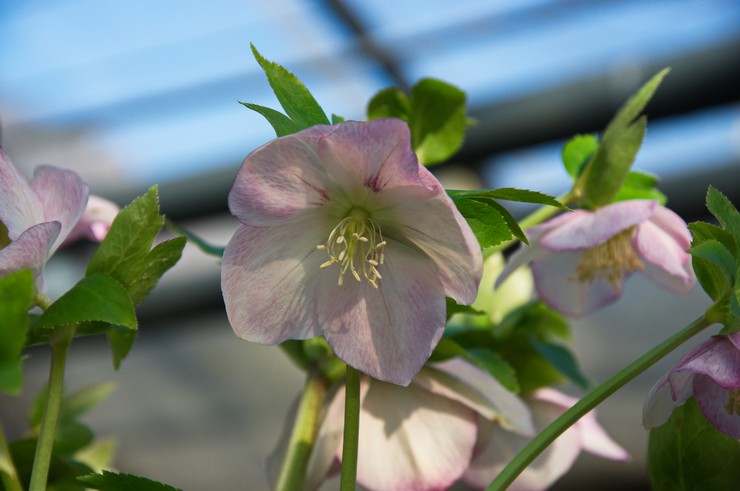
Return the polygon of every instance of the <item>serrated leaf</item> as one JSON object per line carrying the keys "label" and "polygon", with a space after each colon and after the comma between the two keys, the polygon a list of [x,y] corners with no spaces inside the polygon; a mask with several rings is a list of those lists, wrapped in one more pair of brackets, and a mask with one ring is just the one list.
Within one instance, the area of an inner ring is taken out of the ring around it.
{"label": "serrated leaf", "polygon": [[185,237],[179,237],[158,243],[132,271],[137,273],[130,281],[127,286],[131,299],[135,305],[141,302],[150,292],[155,287],[162,275],[178,262],[181,257],[182,253],[187,241]]}
{"label": "serrated leaf", "polygon": [[29,269],[12,273],[0,278],[0,340],[0,391],[15,394],[19,393],[22,385],[22,369],[21,354],[24,347],[29,325],[28,311],[31,305],[34,294],[34,285],[33,274]]}
{"label": "serrated leaf", "polygon": [[302,129],[319,124],[329,125],[329,121],[323,110],[302,82],[292,73],[277,63],[266,60],[257,50],[254,45],[250,44],[251,49],[255,58],[265,73],[276,97],[287,115]]}
{"label": "serrated leaf", "polygon": [[557,344],[546,342],[531,338],[531,342],[534,348],[560,372],[583,389],[587,390],[592,386],[590,382],[581,371],[576,361],[571,352],[564,347]]}
{"label": "serrated leaf", "polygon": [[473,231],[482,249],[483,248],[494,246],[512,238],[512,235],[504,218],[496,209],[488,205],[475,200],[467,199],[453,199],[458,210],[468,223]]}
{"label": "serrated leaf", "polygon": [[[692,261],[692,265],[697,278],[702,287],[712,300],[717,301],[726,293],[728,285],[727,276],[719,267],[700,257],[693,257]],[[693,235],[692,247],[697,247],[707,241],[718,241],[730,250],[734,249],[735,242],[731,235],[725,230],[716,226],[703,222],[694,222],[689,224],[689,228]]]}
{"label": "serrated leaf", "polygon": [[552,196],[540,192],[513,188],[498,188],[500,189],[486,190],[446,190],[447,194],[454,200],[461,198],[482,198],[512,201],[547,205],[566,210],[570,209]]}
{"label": "serrated leaf", "polygon": [[420,81],[412,88],[410,99],[411,107],[409,122],[413,146],[421,163],[427,165],[439,163],[451,157],[462,145],[467,124],[466,115],[466,97],[463,91],[447,83],[434,79],[428,78]]}
{"label": "serrated leaf", "polygon": [[524,243],[529,245],[528,239],[511,213],[496,201],[487,199],[483,201],[489,206],[493,207],[501,216],[504,220],[512,235]]}
{"label": "serrated leaf", "polygon": [[711,213],[715,216],[724,229],[731,234],[734,239],[736,246],[735,250],[732,251],[734,256],[740,256],[740,215],[735,207],[725,195],[712,186],[709,186],[706,199],[707,207]]}
{"label": "serrated leaf", "polygon": [[367,116],[368,120],[383,118],[397,118],[408,122],[411,109],[411,104],[408,98],[401,89],[395,87],[391,87],[382,90],[375,94],[368,103],[367,112]]}
{"label": "serrated leaf", "polygon": [[78,283],[50,306],[35,323],[34,328],[52,328],[63,325],[72,325],[87,321],[101,321],[131,329],[137,329],[137,322],[132,302],[123,286],[108,275],[101,273],[95,273],[81,279]]}
{"label": "serrated leaf", "polygon": [[574,180],[578,178],[588,161],[597,149],[599,144],[596,135],[590,134],[577,135],[570,139],[565,145],[562,152],[562,160],[565,168],[568,173]]}
{"label": "serrated leaf", "polygon": [[688,491],[701,490],[724,491],[736,491],[740,480],[740,441],[722,433],[712,426],[701,413],[692,396],[684,405],[675,409],[668,421],[663,425],[650,431],[648,451],[649,475],[653,491]]}
{"label": "serrated leaf", "polygon": [[251,110],[256,112],[263,116],[273,128],[277,137],[279,137],[295,133],[303,129],[302,127],[287,116],[280,112],[271,108],[255,104],[243,102],[239,103]]}
{"label": "serrated leaf", "polygon": [[731,284],[733,283],[737,269],[737,262],[730,251],[718,240],[711,239],[704,241],[700,244],[689,249],[692,256],[701,258],[706,260],[717,266],[723,270]]}
{"label": "serrated leaf", "polygon": [[102,491],[182,491],[171,486],[139,476],[131,475],[133,474],[116,473],[104,470],[101,474],[94,474],[83,476],[77,478],[80,482],[84,483],[86,487]]}

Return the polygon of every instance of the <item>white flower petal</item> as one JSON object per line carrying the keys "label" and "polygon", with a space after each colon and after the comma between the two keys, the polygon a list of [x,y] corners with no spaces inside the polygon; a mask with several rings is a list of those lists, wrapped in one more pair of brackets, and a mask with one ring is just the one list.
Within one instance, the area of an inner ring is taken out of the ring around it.
{"label": "white flower petal", "polygon": [[694,286],[695,282],[691,267],[691,256],[677,243],[673,237],[650,221],[646,221],[638,226],[636,233],[633,239],[635,250],[644,262],[646,267],[643,273],[656,283],[665,288],[677,294],[688,294]]}
{"label": "white flower petal", "polygon": [[27,268],[32,270],[36,279],[37,288],[42,291],[44,287],[43,274],[43,267],[50,254],[51,249],[58,236],[61,227],[60,223],[55,221],[42,223],[32,226],[25,231],[6,247],[0,250],[0,276]]}
{"label": "white flower petal", "polygon": [[0,220],[8,230],[8,234],[11,241],[16,240],[21,233],[31,226],[46,221],[41,204],[26,180],[15,168],[0,146]]}

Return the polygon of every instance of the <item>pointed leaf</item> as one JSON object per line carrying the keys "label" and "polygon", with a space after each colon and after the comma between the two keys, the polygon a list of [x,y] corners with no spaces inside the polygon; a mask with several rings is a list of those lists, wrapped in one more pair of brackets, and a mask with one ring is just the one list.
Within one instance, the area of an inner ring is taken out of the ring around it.
{"label": "pointed leaf", "polygon": [[606,133],[617,127],[625,127],[634,121],[646,106],[665,77],[669,72],[671,68],[664,68],[654,76],[637,91],[620,109],[614,118],[607,127],[605,133]]}
{"label": "pointed leaf", "polygon": [[531,341],[534,348],[558,370],[562,374],[585,390],[589,389],[591,385],[590,381],[587,379],[578,366],[576,361],[571,352],[561,345],[545,342],[532,338]]}
{"label": "pointed leaf", "polygon": [[508,227],[512,235],[524,243],[529,245],[528,239],[511,213],[504,207],[494,200],[483,200],[486,204],[494,208],[501,215]]}
{"label": "pointed leaf", "polygon": [[554,197],[540,192],[513,188],[501,188],[489,190],[446,190],[447,194],[454,200],[461,198],[482,198],[512,201],[530,203],[547,205],[559,208],[565,210],[570,210]]}
{"label": "pointed leaf", "polygon": [[105,332],[113,355],[113,365],[116,370],[119,368],[122,361],[128,354],[133,346],[136,336],[136,332],[132,330],[110,329]]}
{"label": "pointed leaf", "polygon": [[462,198],[458,199],[453,198],[455,204],[459,211],[469,224],[482,248],[494,246],[512,238],[512,235],[506,222],[502,215],[493,207],[475,200]]}
{"label": "pointed leaf", "polygon": [[712,186],[709,186],[706,199],[708,209],[717,219],[724,229],[728,231],[734,239],[736,244],[736,249],[732,251],[735,256],[740,256],[740,215],[735,207],[725,195]]}
{"label": "pointed leaf", "polygon": [[135,275],[132,274],[127,287],[132,300],[136,305],[142,301],[156,285],[162,275],[178,262],[181,256],[187,241],[185,237],[178,237],[160,243],[154,247],[136,267],[132,268],[131,272],[135,272]]}
{"label": "pointed leaf", "polygon": [[[692,257],[692,265],[698,280],[704,290],[712,300],[716,301],[722,297],[726,292],[728,287],[728,278],[721,268],[707,260],[697,256]],[[719,227],[703,222],[694,222],[688,225],[693,236],[692,247],[697,247],[707,241],[718,241],[729,250],[735,249],[735,242],[732,236],[725,230]]]}
{"label": "pointed leaf", "polygon": [[737,261],[729,250],[722,243],[717,240],[707,240],[689,250],[692,256],[701,258],[706,260],[717,266],[724,271],[730,281],[734,284],[734,279],[737,268]]}
{"label": "pointed leaf", "polygon": [[463,91],[447,83],[434,79],[428,78],[420,81],[412,88],[410,100],[411,104],[411,110],[409,124],[411,130],[412,144],[418,156],[420,162],[425,165],[439,163],[451,157],[462,145],[467,124],[466,113],[466,97]]}
{"label": "pointed leaf", "polygon": [[103,470],[101,474],[94,474],[77,477],[78,481],[82,482],[88,488],[104,491],[179,491],[177,488],[142,477],[129,474],[117,473]]}
{"label": "pointed leaf", "polygon": [[565,145],[562,152],[562,160],[566,170],[573,179],[577,179],[588,161],[597,149],[599,144],[596,136],[592,134],[587,134],[583,135],[577,135],[570,139]]}
{"label": "pointed leaf", "polygon": [[239,102],[244,106],[262,115],[268,121],[275,131],[277,137],[283,136],[298,132],[303,128],[287,116],[280,112],[271,108],[251,103]]}
{"label": "pointed leaf", "polygon": [[277,63],[266,60],[257,50],[254,45],[250,44],[253,54],[265,73],[276,97],[287,115],[302,129],[319,124],[331,124],[323,110],[302,82],[292,73]]}

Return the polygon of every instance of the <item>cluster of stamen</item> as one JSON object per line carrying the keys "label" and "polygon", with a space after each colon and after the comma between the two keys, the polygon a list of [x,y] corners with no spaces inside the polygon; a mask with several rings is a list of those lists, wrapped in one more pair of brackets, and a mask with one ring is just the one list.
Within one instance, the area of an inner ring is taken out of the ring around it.
{"label": "cluster of stamen", "polygon": [[735,415],[740,416],[740,389],[736,389],[734,390],[730,390],[729,393],[728,400],[725,406],[726,411],[730,415]]}
{"label": "cluster of stamen", "polygon": [[331,232],[325,244],[316,245],[318,250],[325,250],[330,259],[319,266],[323,269],[335,264],[339,264],[339,272],[338,285],[342,286],[344,275],[348,270],[358,283],[364,277],[373,287],[378,288],[377,281],[383,278],[377,269],[384,263],[384,248],[386,242],[383,238],[378,224],[372,220],[364,210],[353,209]]}
{"label": "cluster of stamen", "polygon": [[602,244],[584,251],[582,259],[575,271],[574,279],[579,282],[591,282],[598,277],[604,277],[616,286],[624,274],[644,269],[644,265],[635,252],[632,244],[633,226],[617,234]]}

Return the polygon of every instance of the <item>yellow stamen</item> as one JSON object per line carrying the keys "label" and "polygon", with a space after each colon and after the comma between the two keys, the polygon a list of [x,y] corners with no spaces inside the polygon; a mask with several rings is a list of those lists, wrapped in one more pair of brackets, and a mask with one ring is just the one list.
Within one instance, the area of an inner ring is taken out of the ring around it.
{"label": "yellow stamen", "polygon": [[581,260],[575,271],[574,279],[579,282],[591,282],[600,277],[606,278],[616,287],[624,274],[644,269],[644,265],[635,252],[632,243],[632,237],[635,227],[630,227],[601,244],[585,251]]}
{"label": "yellow stamen", "polygon": [[[348,270],[357,281],[361,281],[363,277],[374,287],[378,288],[377,281],[382,278],[377,268],[384,263],[384,248],[386,244],[382,237],[380,228],[376,222],[372,220],[367,212],[358,208],[353,208],[330,233],[325,244],[320,244],[316,246],[318,250],[325,250],[330,259],[319,266],[323,269],[337,263],[339,264],[339,272],[338,285],[342,286],[344,275]],[[354,263],[356,258],[359,266]]]}

